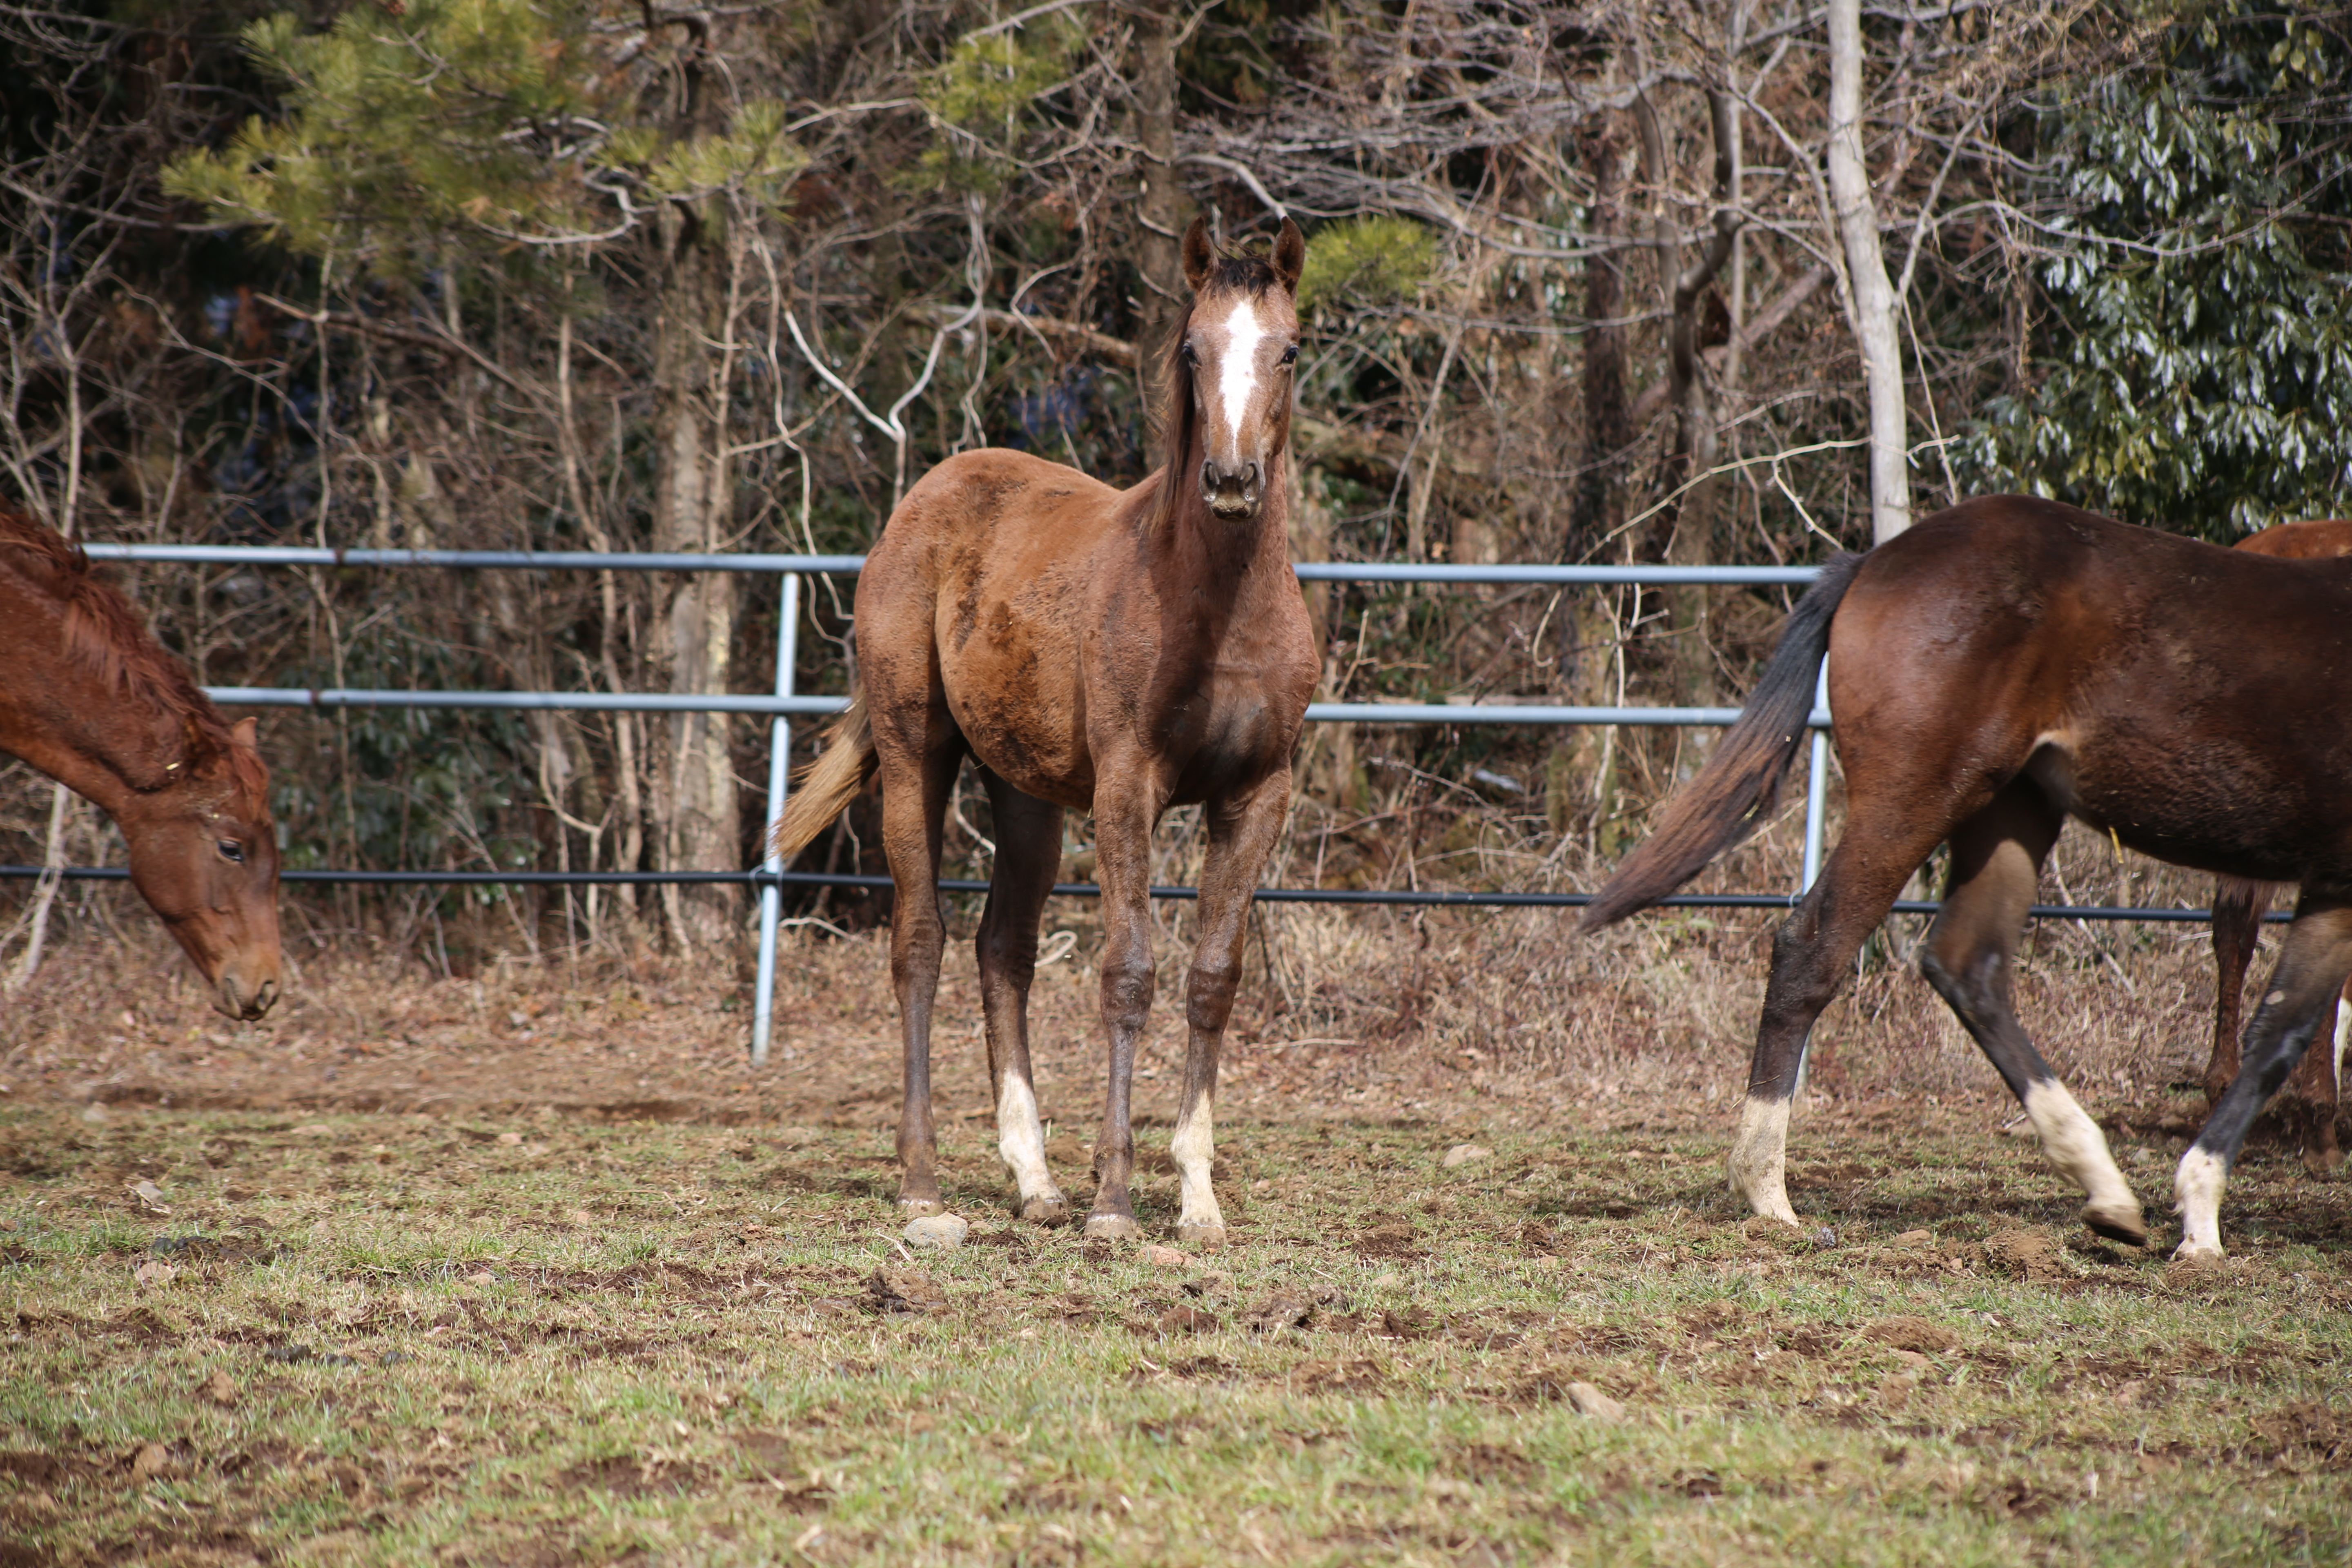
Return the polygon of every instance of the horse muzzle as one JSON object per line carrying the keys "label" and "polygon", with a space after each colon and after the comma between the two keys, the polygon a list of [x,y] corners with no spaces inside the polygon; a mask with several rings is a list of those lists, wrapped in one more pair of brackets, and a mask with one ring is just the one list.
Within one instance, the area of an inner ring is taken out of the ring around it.
{"label": "horse muzzle", "polygon": [[1203,461],[1201,476],[1202,499],[1216,516],[1229,521],[1245,521],[1256,518],[1262,502],[1263,468],[1255,460],[1246,459],[1235,464],[1223,464],[1213,458]]}
{"label": "horse muzzle", "polygon": [[214,1000],[215,1009],[233,1020],[248,1022],[258,1020],[269,1012],[282,994],[278,977],[273,973],[257,978],[240,974],[232,970],[224,970],[215,984]]}

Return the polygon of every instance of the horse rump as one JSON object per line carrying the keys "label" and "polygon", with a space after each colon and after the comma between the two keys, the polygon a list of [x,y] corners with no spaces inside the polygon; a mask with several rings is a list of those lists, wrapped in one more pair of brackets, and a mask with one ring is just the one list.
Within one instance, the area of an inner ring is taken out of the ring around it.
{"label": "horse rump", "polygon": [[1748,837],[1778,805],[1781,785],[1805,733],[1835,613],[1865,556],[1842,552],[1826,563],[1820,576],[1799,602],[1750,699],[1697,776],[1671,805],[1656,830],[1627,858],[1582,912],[1578,930],[1591,932],[1671,895],[1718,856]]}

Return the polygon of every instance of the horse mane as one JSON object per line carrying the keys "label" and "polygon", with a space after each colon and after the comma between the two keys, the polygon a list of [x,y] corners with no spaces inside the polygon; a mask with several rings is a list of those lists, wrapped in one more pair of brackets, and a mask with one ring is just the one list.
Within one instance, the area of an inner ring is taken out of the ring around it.
{"label": "horse mane", "polygon": [[1196,431],[1193,367],[1184,361],[1181,349],[1201,298],[1213,292],[1244,291],[1256,298],[1276,282],[1271,260],[1258,256],[1219,254],[1204,287],[1197,291],[1160,351],[1161,395],[1156,423],[1162,450],[1159,489],[1153,497],[1146,521],[1155,533],[1173,525],[1187,499],[1195,495],[1194,489],[1179,482]]}
{"label": "horse mane", "polygon": [[162,647],[120,588],[98,574],[86,552],[37,521],[0,501],[0,559],[35,587],[55,598],[64,613],[64,655],[97,677],[106,690],[143,702],[182,725],[192,761],[214,752],[225,761],[234,787],[266,802],[268,769],[249,748],[238,747],[226,721],[181,661]]}

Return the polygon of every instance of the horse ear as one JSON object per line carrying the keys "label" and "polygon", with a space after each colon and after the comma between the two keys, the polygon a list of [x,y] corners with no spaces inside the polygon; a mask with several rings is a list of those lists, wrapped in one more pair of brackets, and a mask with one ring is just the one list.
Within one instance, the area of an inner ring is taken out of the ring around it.
{"label": "horse ear", "polygon": [[1286,291],[1295,294],[1303,271],[1307,246],[1302,232],[1289,216],[1286,215],[1274,246],[1271,260],[1276,277]]}
{"label": "horse ear", "polygon": [[1181,241],[1181,261],[1188,286],[1197,294],[1205,287],[1215,261],[1205,214],[1196,216]]}
{"label": "horse ear", "polygon": [[230,731],[233,742],[239,748],[249,751],[257,750],[257,716],[247,716],[232,726]]}

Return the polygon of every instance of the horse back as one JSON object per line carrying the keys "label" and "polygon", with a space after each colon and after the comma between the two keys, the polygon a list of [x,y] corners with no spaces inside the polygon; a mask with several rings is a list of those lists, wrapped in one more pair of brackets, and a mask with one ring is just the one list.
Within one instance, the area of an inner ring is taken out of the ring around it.
{"label": "horse back", "polygon": [[1898,755],[1942,760],[1945,787],[1963,794],[1998,786],[2028,767],[2060,805],[2139,849],[2172,862],[2268,880],[2301,881],[2314,866],[2352,878],[2352,728],[2326,700],[2352,669],[2352,560],[2284,560],[2141,529],[2036,498],[1994,496],[1941,511],[1870,554],[1837,616],[1829,661],[1840,748],[1865,770]]}

